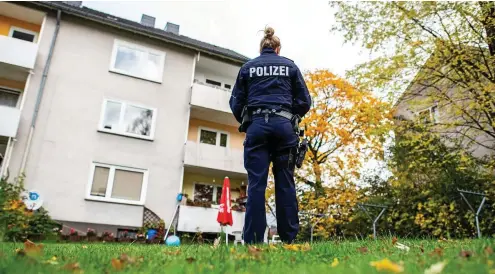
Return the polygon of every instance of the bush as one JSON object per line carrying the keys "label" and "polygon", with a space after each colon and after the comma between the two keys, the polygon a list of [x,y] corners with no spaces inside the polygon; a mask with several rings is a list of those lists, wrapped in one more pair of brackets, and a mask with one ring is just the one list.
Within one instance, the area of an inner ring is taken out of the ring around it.
{"label": "bush", "polygon": [[43,239],[48,235],[56,234],[55,229],[58,231],[58,224],[53,221],[49,216],[47,211],[43,208],[34,211],[27,209],[21,198],[20,194],[25,191],[23,183],[24,178],[19,176],[13,183],[9,183],[7,178],[0,178],[0,234],[1,240],[8,241],[23,241],[28,238]]}

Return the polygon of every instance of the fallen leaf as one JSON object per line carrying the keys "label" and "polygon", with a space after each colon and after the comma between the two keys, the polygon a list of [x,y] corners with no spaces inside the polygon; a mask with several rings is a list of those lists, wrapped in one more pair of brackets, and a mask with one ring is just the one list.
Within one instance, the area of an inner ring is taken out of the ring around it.
{"label": "fallen leaf", "polygon": [[370,265],[376,268],[377,271],[383,271],[381,270],[389,271],[395,273],[400,273],[404,271],[404,270],[403,266],[400,265],[392,262],[386,258],[380,261],[370,262]]}
{"label": "fallen leaf", "polygon": [[44,262],[46,264],[50,264],[55,265],[59,264],[57,260],[57,258],[58,257],[54,256],[52,258]]}
{"label": "fallen leaf", "polygon": [[492,248],[492,247],[489,246],[484,249],[484,253],[488,256],[494,253],[494,252]]}
{"label": "fallen leaf", "polygon": [[277,250],[277,247],[275,245],[271,244],[269,246],[270,251],[271,250]]}
{"label": "fallen leaf", "polygon": [[284,249],[292,251],[299,251],[299,245],[295,244],[287,244],[283,246]]}
{"label": "fallen leaf", "polygon": [[236,253],[236,251],[234,247],[231,247],[230,250],[231,253],[234,254]]}
{"label": "fallen leaf", "polygon": [[361,247],[357,249],[360,253],[364,254],[368,252],[368,248],[366,247]]}
{"label": "fallen leaf", "polygon": [[424,253],[424,248],[422,243],[420,247],[419,246],[421,253]]}
{"label": "fallen leaf", "polygon": [[303,251],[307,251],[311,250],[311,247],[309,243],[305,243],[305,244],[301,246],[300,250]]}
{"label": "fallen leaf", "polygon": [[188,257],[187,259],[186,257],[186,261],[189,263],[191,263],[195,261],[196,259],[192,257]]}
{"label": "fallen leaf", "polygon": [[444,256],[443,255],[443,249],[438,247],[436,247],[430,254],[431,256],[436,255],[440,257]]}
{"label": "fallen leaf", "polygon": [[116,270],[122,270],[122,269],[124,266],[121,260],[119,259],[112,258],[111,263],[112,267]]}
{"label": "fallen leaf", "polygon": [[424,274],[440,274],[443,270],[447,264],[447,261],[443,261],[432,265],[427,269],[425,270]]}
{"label": "fallen leaf", "polygon": [[24,243],[24,250],[27,255],[33,256],[37,256],[41,254],[43,247],[42,243],[37,245],[29,240],[26,240]]}
{"label": "fallen leaf", "polygon": [[249,246],[248,249],[248,253],[251,253],[249,254],[257,256],[261,255],[262,250],[261,249],[254,246]]}
{"label": "fallen leaf", "polygon": [[398,240],[397,237],[394,236],[392,239],[392,245],[395,245],[396,244]]}
{"label": "fallen leaf", "polygon": [[409,247],[405,245],[400,243],[396,243],[395,247],[397,248],[405,251],[407,252],[411,249]]}
{"label": "fallen leaf", "polygon": [[331,267],[336,267],[339,263],[339,262],[338,258],[334,258],[333,263],[332,261]]}
{"label": "fallen leaf", "polygon": [[82,246],[83,249],[87,249],[88,247],[85,245]]}
{"label": "fallen leaf", "polygon": [[83,273],[82,269],[80,267],[79,263],[75,262],[77,263],[72,263],[66,264],[63,268],[64,270],[68,270],[73,272],[74,273]]}
{"label": "fallen leaf", "polygon": [[462,250],[459,254],[460,257],[467,258],[472,257],[473,253],[470,251]]}
{"label": "fallen leaf", "polygon": [[170,255],[179,255],[181,252],[181,250],[179,249],[176,250],[172,252],[173,251],[164,251],[165,254]]}

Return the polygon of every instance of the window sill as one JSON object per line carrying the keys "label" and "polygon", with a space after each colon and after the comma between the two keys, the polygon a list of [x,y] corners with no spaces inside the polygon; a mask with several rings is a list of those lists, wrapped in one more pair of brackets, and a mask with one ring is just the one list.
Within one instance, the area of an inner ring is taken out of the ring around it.
{"label": "window sill", "polygon": [[103,133],[122,136],[131,138],[144,140],[149,141],[154,141],[154,139],[151,135],[150,137],[137,135],[136,134],[132,134],[117,132],[105,129],[99,128],[98,127],[97,131]]}
{"label": "window sill", "polygon": [[88,201],[102,202],[107,203],[122,204],[136,206],[144,206],[144,202],[136,201],[121,200],[117,199],[105,198],[89,196],[90,197],[85,197],[85,200]]}
{"label": "window sill", "polygon": [[122,75],[130,77],[137,79],[143,80],[159,84],[162,84],[163,80],[164,79],[158,79],[160,80],[155,79],[138,76],[130,74],[120,70],[114,69],[109,69],[109,71],[113,73]]}

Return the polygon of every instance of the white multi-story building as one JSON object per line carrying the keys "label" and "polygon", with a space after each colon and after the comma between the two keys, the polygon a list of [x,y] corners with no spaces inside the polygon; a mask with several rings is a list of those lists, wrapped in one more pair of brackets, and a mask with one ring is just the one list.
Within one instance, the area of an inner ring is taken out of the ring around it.
{"label": "white multi-story building", "polygon": [[[228,100],[240,66],[250,59],[233,51],[202,42],[179,34],[179,26],[169,23],[162,29],[155,27],[154,18],[144,15],[141,22],[134,22],[80,6],[80,2],[24,2],[12,3],[0,2],[0,153],[2,157],[1,175],[10,175],[10,180],[24,172],[26,189],[39,191],[52,218],[72,227],[84,230],[89,227],[99,230],[114,230],[142,227],[144,215],[155,215],[169,223],[177,204],[176,197],[179,193],[186,193],[191,201],[213,203],[212,208],[183,205],[179,217],[179,230],[213,232],[221,230],[216,221],[216,204],[220,198],[222,182],[225,175],[231,178],[232,198],[242,196],[248,179],[243,164],[243,135],[237,131],[238,124],[229,109]],[[242,229],[243,213],[234,211],[234,230]]]}

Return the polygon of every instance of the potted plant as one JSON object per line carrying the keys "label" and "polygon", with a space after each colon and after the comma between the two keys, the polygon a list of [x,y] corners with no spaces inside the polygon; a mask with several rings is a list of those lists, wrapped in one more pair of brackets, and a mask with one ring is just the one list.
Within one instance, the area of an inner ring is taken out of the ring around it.
{"label": "potted plant", "polygon": [[69,241],[74,242],[79,242],[80,240],[80,238],[78,232],[76,231],[72,228],[70,230],[69,237]]}
{"label": "potted plant", "polygon": [[145,243],[146,239],[146,231],[145,227],[140,227],[138,231],[136,237],[136,242],[139,243]]}
{"label": "potted plant", "polygon": [[115,240],[114,235],[113,233],[106,231],[102,234],[102,240],[105,242],[113,242]]}
{"label": "potted plant", "polygon": [[162,219],[158,222],[158,226],[156,234],[154,238],[153,240],[152,238],[152,243],[159,243],[157,244],[163,243],[163,242],[165,235],[165,223]]}
{"label": "potted plant", "polygon": [[90,228],[88,228],[87,231],[86,235],[87,237],[87,241],[89,242],[93,242],[97,241],[97,234],[95,230]]}
{"label": "potted plant", "polygon": [[127,229],[126,231],[125,229],[119,238],[118,241],[121,242],[131,242],[132,240],[129,236]]}

